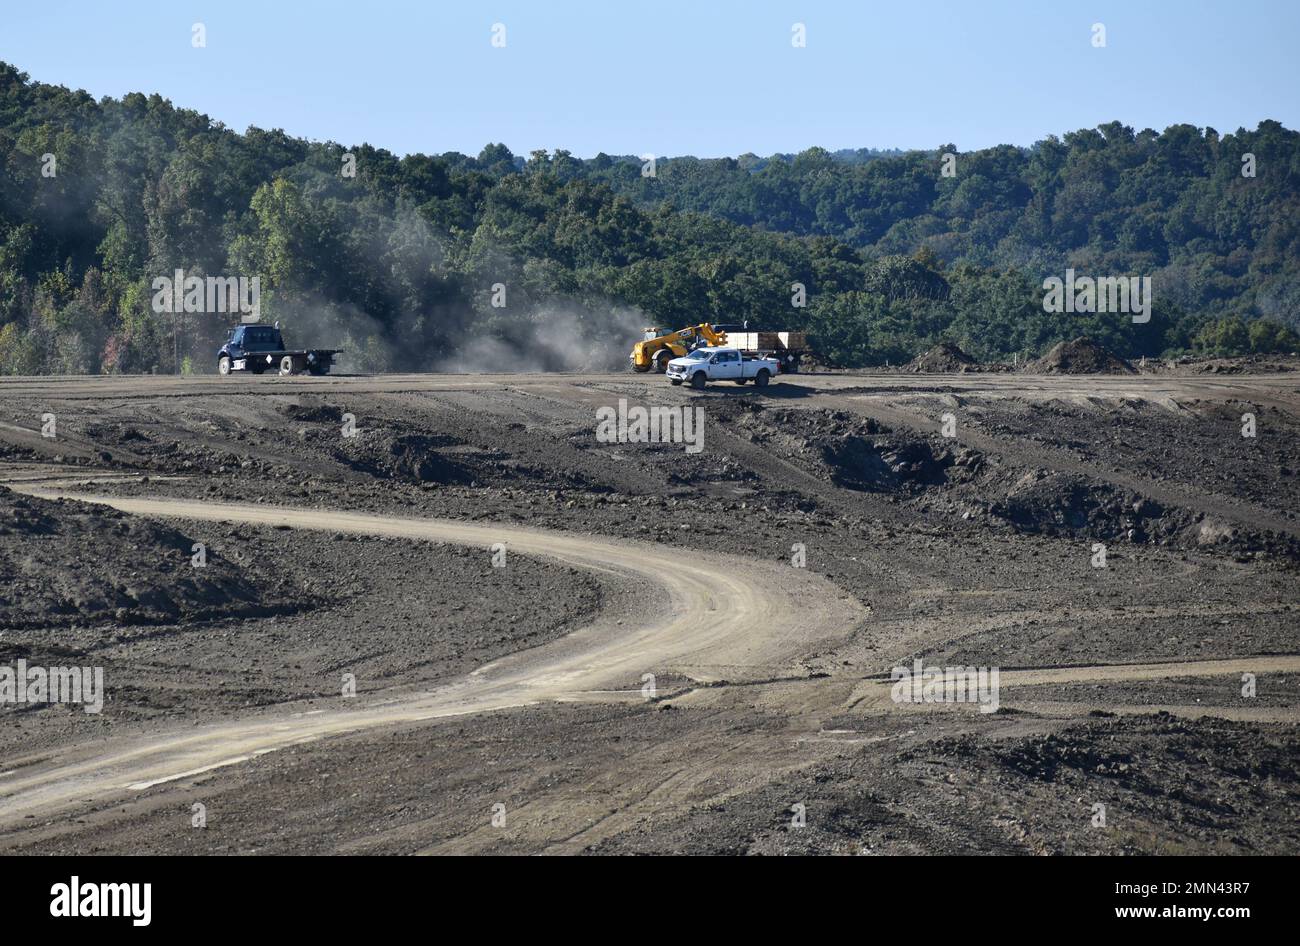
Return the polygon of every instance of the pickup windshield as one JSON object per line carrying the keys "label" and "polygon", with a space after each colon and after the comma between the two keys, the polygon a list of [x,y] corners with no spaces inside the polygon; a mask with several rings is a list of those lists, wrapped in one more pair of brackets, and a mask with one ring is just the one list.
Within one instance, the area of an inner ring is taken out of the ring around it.
{"label": "pickup windshield", "polygon": [[711,356],[712,352],[706,349],[696,349],[686,356],[687,359],[694,360],[701,360],[706,359]]}

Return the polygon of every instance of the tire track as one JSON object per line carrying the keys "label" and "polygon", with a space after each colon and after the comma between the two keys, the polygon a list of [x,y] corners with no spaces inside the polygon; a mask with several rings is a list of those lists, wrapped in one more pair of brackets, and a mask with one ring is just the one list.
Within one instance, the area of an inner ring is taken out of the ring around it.
{"label": "tire track", "polygon": [[[1000,689],[1089,682],[1110,683],[1155,680],[1180,677],[1239,676],[1243,673],[1300,673],[1300,655],[1271,655],[1254,657],[1223,659],[1009,669],[999,671]],[[952,703],[894,703],[891,694],[894,683],[887,679],[866,680],[855,689],[849,701],[849,708],[882,712],[892,710],[909,711],[954,708]],[[1300,720],[1300,707],[1268,709],[1269,718],[1281,715],[1293,721]],[[1085,712],[1094,709],[1114,710],[1114,706],[1071,705]],[[1206,706],[1196,708],[1209,713],[1219,708]],[[1001,705],[1021,705],[1004,697]]]}

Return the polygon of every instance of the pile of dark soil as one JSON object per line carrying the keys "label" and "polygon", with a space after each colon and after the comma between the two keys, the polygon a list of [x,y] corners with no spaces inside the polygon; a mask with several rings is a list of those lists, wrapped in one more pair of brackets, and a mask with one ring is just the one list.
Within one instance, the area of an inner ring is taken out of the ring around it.
{"label": "pile of dark soil", "polygon": [[974,369],[977,365],[977,361],[952,342],[943,342],[918,356],[906,366],[906,370],[919,373],[945,373],[964,372]]}
{"label": "pile of dark soil", "polygon": [[818,413],[750,406],[740,425],[749,429],[755,442],[801,465],[810,465],[814,474],[844,488],[862,491],[908,494],[924,488],[963,481],[973,465],[978,466],[972,452],[920,434],[893,430],[873,419],[846,412],[829,410]]}
{"label": "pile of dark soil", "polygon": [[418,434],[396,434],[384,429],[359,431],[355,437],[342,438],[337,454],[339,460],[352,468],[382,479],[393,477],[433,484],[468,484],[474,480],[473,474],[460,463],[441,452],[445,448],[456,445],[458,441],[447,436]]}
{"label": "pile of dark soil", "polygon": [[1300,563],[1300,541],[1280,531],[1261,530],[1215,518],[1184,508],[1169,508],[1139,494],[1076,474],[1037,469],[1021,475],[989,509],[992,516],[1009,524],[1017,532],[1192,548],[1229,555],[1242,562],[1258,555]]}
{"label": "pile of dark soil", "polygon": [[1024,370],[1032,373],[1055,374],[1114,374],[1135,373],[1132,365],[1099,343],[1085,336],[1081,336],[1070,341],[1059,343],[1040,359],[1027,363]]}
{"label": "pile of dark soil", "polygon": [[846,488],[868,490],[895,490],[909,485],[928,486],[941,485],[947,482],[946,470],[954,464],[953,452],[937,448],[922,438],[865,437],[850,435],[839,441],[822,445],[822,457],[831,468],[833,482]]}
{"label": "pile of dark soil", "polygon": [[1100,539],[1126,538],[1138,542],[1167,540],[1188,524],[1183,518],[1166,512],[1160,505],[1148,499],[1127,495],[1114,487],[1073,474],[1033,470],[1020,477],[992,507],[993,514],[1011,524],[1017,531],[1053,535],[1090,535]]}
{"label": "pile of dark soil", "polygon": [[1172,506],[1098,478],[1018,463],[1010,456],[984,452],[934,434],[892,428],[850,412],[830,410],[816,412],[738,404],[740,416],[728,419],[763,450],[840,487],[881,496],[917,511],[948,516],[1002,530],[1051,537],[1195,549],[1247,561],[1260,556],[1300,564],[1300,541],[1282,531],[1261,529],[1181,506]]}
{"label": "pile of dark soil", "polygon": [[287,404],[279,410],[289,420],[314,423],[322,423],[341,424],[344,411],[339,406],[316,403]]}
{"label": "pile of dark soil", "polygon": [[194,540],[175,529],[102,506],[66,500],[47,500],[25,496],[0,486],[0,628],[61,627],[110,622],[118,625],[171,623],[180,620],[206,620],[220,617],[267,615],[293,609],[289,602],[277,599],[245,571],[211,554],[200,568],[192,563]]}

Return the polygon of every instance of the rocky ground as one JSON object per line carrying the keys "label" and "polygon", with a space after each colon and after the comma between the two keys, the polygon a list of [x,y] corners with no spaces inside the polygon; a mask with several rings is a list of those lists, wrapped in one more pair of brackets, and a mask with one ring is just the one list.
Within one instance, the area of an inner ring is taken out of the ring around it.
{"label": "rocky ground", "polygon": [[[795,555],[867,607],[870,619],[839,642],[803,653],[804,682],[743,691],[674,680],[666,705],[539,705],[310,743],[73,820],[37,824],[2,843],[16,850],[269,851],[571,850],[575,852],[1122,853],[1296,851],[1295,727],[1300,673],[1260,669],[1253,697],[1241,696],[1240,670],[1214,675],[1205,662],[1300,655],[1300,526],[1295,517],[1300,449],[1300,392],[1281,375],[1188,371],[1106,381],[1003,374],[933,382],[899,373],[789,377],[763,394],[729,385],[694,394],[642,376],[502,376],[448,383],[210,379],[189,388],[113,387],[0,388],[0,465],[41,475],[123,474],[94,492],[436,517],[529,526],[786,563]],[[346,671],[370,694],[436,685],[506,653],[557,638],[603,608],[646,606],[627,581],[535,558],[493,570],[489,550],[325,533],[144,520],[99,507],[0,492],[1,660],[93,657],[115,682],[109,708],[97,719],[62,708],[0,708],[0,747],[53,748],[106,732],[145,732],[171,721],[225,718],[290,701],[332,700]],[[854,683],[914,661],[1037,669],[1185,662],[1196,672],[1159,679],[1100,679],[1083,668],[1066,680],[1009,686],[999,714],[877,710],[850,698]],[[705,450],[688,454],[680,444],[597,443],[593,412],[620,400],[705,410]],[[673,766],[672,791],[614,821],[593,798],[628,813],[628,766]],[[495,833],[481,829],[495,800],[528,813]],[[205,832],[183,830],[192,796],[220,814]],[[693,773],[689,760],[716,758],[724,744],[736,763]],[[44,412],[58,415],[58,439],[32,434]],[[570,825],[541,799],[576,799]],[[1198,382],[1208,374],[1238,379],[1223,389]],[[194,543],[205,544],[207,567],[192,567]],[[793,804],[806,806],[806,827],[791,825]],[[1107,806],[1107,827],[1092,826],[1096,803]],[[1255,437],[1242,437],[1244,413],[1255,415]]]}

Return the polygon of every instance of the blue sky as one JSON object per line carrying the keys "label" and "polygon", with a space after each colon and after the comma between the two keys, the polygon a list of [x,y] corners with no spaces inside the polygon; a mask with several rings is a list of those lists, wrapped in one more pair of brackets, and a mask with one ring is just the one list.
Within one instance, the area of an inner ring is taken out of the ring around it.
{"label": "blue sky", "polygon": [[[584,158],[598,153],[714,156],[797,151],[810,146],[931,148],[951,142],[963,151],[1003,143],[1028,145],[1048,135],[1117,119],[1138,129],[1187,122],[1228,132],[1270,118],[1300,127],[1300,0],[1128,0],[1122,3],[1057,0],[774,2],[723,0],[460,2],[213,0],[11,3],[0,21],[0,57],[40,80],[116,97],[130,91],[154,92],[242,131],[251,124],[351,145],[364,141],[399,153],[457,151],[475,154],[489,141],[503,141],[516,153],[563,147]],[[791,47],[791,26],[806,23],[807,48]],[[206,25],[207,48],[191,47],[191,25]],[[1092,23],[1105,24],[1107,48],[1092,47]],[[506,25],[506,48],[492,48],[491,28]]]}

